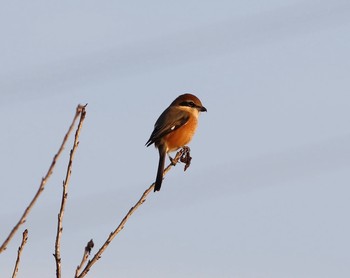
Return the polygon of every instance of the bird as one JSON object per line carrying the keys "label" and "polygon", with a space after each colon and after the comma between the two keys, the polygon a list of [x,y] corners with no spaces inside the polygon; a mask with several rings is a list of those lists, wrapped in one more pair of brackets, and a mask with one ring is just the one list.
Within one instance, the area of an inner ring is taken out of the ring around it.
{"label": "bird", "polygon": [[[189,93],[179,95],[159,117],[154,126],[154,129],[149,139],[145,144],[147,147],[153,144],[158,148],[159,154],[159,161],[155,184],[154,188],[154,192],[159,191],[162,185],[164,168],[166,155],[179,149],[187,145],[191,140],[196,130],[198,122],[199,112],[207,112],[207,110],[202,104],[198,97]],[[171,159],[169,155],[170,161]]]}

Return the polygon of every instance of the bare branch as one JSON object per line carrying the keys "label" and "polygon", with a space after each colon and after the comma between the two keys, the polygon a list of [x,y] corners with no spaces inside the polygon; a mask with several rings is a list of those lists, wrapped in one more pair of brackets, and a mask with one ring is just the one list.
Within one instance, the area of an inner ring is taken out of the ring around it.
{"label": "bare branch", "polygon": [[68,193],[68,185],[71,177],[72,169],[73,162],[76,151],[79,144],[79,137],[82,126],[86,115],[85,106],[81,108],[80,119],[75,135],[73,146],[70,152],[69,162],[67,168],[65,180],[63,182],[63,189],[60,210],[58,216],[57,232],[56,236],[55,247],[55,251],[54,255],[56,263],[56,277],[59,278],[61,277],[61,264],[60,245],[62,234],[63,228],[62,224],[63,222],[64,212],[66,204]]}
{"label": "bare branch", "polygon": [[84,250],[84,252],[82,260],[79,266],[78,265],[75,273],[75,277],[76,277],[80,274],[79,273],[86,262],[90,254],[92,249],[94,246],[93,240],[91,239],[87,244]]}
{"label": "bare branch", "polygon": [[[76,271],[75,278],[80,278],[85,277],[85,276],[89,271],[92,266],[93,265],[100,259],[102,254],[111,242],[115,237],[124,227],[124,226],[133,213],[144,203],[149,193],[153,191],[154,187],[154,182],[143,194],[136,204],[131,208],[123,219],[115,230],[112,232],[110,234],[105,242],[91,260],[90,259],[82,272],[79,276],[77,272]],[[180,150],[170,164],[166,167],[164,171],[164,175],[176,164],[183,155],[184,150]]]}
{"label": "bare branch", "polygon": [[12,278],[15,278],[17,276],[18,270],[19,265],[20,261],[21,254],[26,243],[27,243],[28,237],[28,231],[26,228],[23,233],[22,241],[20,247],[18,249],[17,257],[14,269],[12,276]]}
{"label": "bare branch", "polygon": [[79,105],[78,105],[76,109],[76,113],[70,126],[66,134],[58,151],[55,155],[51,164],[46,174],[42,179],[38,190],[34,197],[28,206],[25,210],[22,216],[18,222],[14,227],[10,233],[7,238],[3,243],[0,248],[0,253],[1,253],[5,250],[6,250],[8,244],[11,240],[22,224],[25,223],[27,217],[34,205],[43,191],[46,184],[48,180],[52,174],[57,161],[61,154],[64,149],[64,148],[69,136],[73,129],[76,121],[85,106]]}

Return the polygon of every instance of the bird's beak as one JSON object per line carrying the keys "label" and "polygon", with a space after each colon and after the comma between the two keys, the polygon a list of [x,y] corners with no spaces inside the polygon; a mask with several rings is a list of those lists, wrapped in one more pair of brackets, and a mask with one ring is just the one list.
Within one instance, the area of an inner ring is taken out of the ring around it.
{"label": "bird's beak", "polygon": [[199,108],[199,111],[202,112],[207,112],[207,109],[203,106]]}

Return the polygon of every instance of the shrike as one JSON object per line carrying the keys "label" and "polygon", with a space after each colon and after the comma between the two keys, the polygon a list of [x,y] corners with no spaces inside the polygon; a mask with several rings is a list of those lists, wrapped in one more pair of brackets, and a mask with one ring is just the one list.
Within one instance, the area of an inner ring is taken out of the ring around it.
{"label": "shrike", "polygon": [[156,122],[152,133],[146,144],[147,147],[154,143],[159,151],[159,162],[154,191],[159,191],[161,187],[163,176],[166,154],[173,152],[183,147],[190,142],[196,130],[198,122],[199,112],[206,112],[207,110],[196,96],[191,94],[184,94],[177,97],[170,105],[160,116]]}

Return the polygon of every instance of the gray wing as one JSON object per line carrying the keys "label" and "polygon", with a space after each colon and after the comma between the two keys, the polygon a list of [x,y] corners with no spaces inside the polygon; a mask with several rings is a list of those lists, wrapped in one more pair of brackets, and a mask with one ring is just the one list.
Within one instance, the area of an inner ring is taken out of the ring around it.
{"label": "gray wing", "polygon": [[154,143],[160,140],[161,138],[177,129],[187,123],[189,119],[189,113],[185,111],[182,111],[174,107],[168,107],[160,116],[156,122],[154,128],[154,129],[149,139],[146,144],[146,146],[149,146]]}

